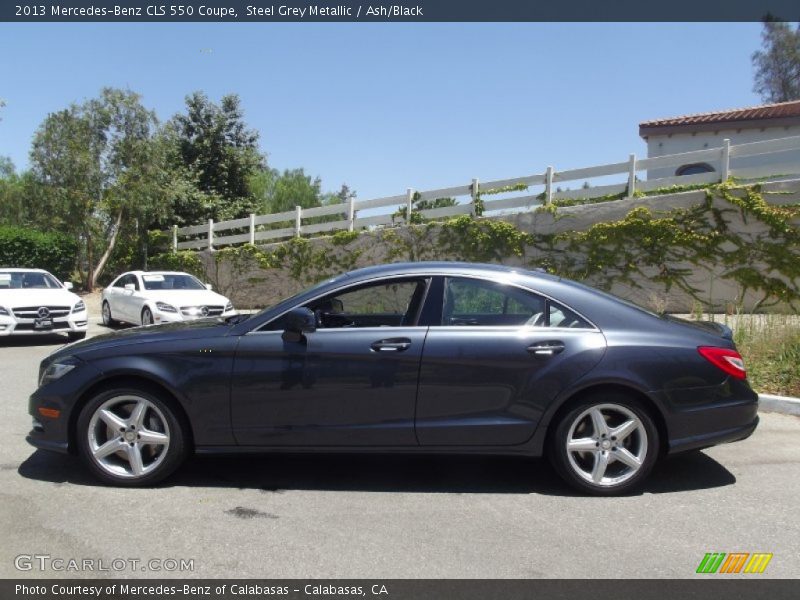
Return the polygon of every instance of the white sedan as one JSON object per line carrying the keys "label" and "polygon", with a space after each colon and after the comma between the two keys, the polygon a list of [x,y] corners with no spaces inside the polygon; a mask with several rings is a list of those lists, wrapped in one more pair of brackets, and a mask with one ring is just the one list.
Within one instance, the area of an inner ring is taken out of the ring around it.
{"label": "white sedan", "polygon": [[67,333],[71,342],[86,337],[88,316],[85,303],[71,291],[72,283],[63,283],[48,272],[40,269],[0,268],[0,336]]}
{"label": "white sedan", "polygon": [[104,325],[111,326],[118,322],[146,325],[189,320],[206,317],[228,317],[236,314],[232,304],[227,298],[212,291],[210,284],[204,284],[194,276],[181,272],[155,271],[150,272],[132,271],[121,275],[105,288],[102,294],[102,317]]}

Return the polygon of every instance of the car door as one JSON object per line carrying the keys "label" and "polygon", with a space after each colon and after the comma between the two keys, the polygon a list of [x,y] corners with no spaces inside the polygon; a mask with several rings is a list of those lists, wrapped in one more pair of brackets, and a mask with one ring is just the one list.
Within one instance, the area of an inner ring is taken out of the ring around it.
{"label": "car door", "polygon": [[123,320],[127,322],[131,321],[129,313],[128,300],[131,292],[125,289],[125,285],[132,282],[130,274],[123,274],[111,286],[107,297],[113,319]]}
{"label": "car door", "polygon": [[414,430],[414,415],[419,369],[427,327],[417,326],[418,314],[430,280],[420,278],[401,278],[351,286],[305,304],[315,312],[318,327],[298,342],[283,340],[282,317],[241,337],[235,358],[231,390],[232,427],[238,444],[252,446],[417,446]]}
{"label": "car door", "polygon": [[606,348],[605,337],[585,319],[553,300],[512,285],[465,277],[447,277],[436,286],[442,291],[438,297],[439,313],[427,336],[422,360],[416,417],[416,433],[421,445],[452,445],[457,446],[522,444],[533,435],[542,412],[559,393],[598,363]]}

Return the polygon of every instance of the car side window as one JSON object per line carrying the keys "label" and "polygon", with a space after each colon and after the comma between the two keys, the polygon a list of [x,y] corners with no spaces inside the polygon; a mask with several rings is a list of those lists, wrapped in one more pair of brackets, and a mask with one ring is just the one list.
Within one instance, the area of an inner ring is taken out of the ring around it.
{"label": "car side window", "polygon": [[461,326],[466,325],[489,326],[517,326],[592,329],[592,325],[573,311],[556,302],[534,293],[511,286],[477,279],[459,278],[447,278],[444,289],[442,319],[442,326]]}
{"label": "car side window", "polygon": [[573,311],[552,301],[549,301],[548,310],[549,314],[548,325],[550,327],[585,329],[593,329],[592,325]]}
{"label": "car side window", "polygon": [[[404,279],[370,284],[353,288],[313,301],[305,306],[315,313],[318,329],[324,329],[371,327],[396,327],[413,325],[423,298],[427,281],[422,279]],[[283,330],[285,323],[285,317],[281,317],[264,326],[261,330],[270,331]]]}
{"label": "car side window", "polygon": [[132,275],[125,275],[121,277],[115,282],[115,283],[113,287],[120,288],[124,288],[127,283],[133,283],[130,279]]}
{"label": "car side window", "polygon": [[444,291],[442,318],[442,325],[469,325],[498,326],[543,325],[546,317],[546,298],[511,286],[481,280],[464,278],[447,278]]}

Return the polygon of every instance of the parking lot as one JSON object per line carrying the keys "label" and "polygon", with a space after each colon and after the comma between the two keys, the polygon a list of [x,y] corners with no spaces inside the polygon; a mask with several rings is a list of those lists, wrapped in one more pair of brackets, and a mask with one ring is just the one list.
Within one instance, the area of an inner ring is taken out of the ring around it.
{"label": "parking lot", "polygon": [[[0,539],[0,577],[110,576],[96,571],[17,570],[18,555],[48,555],[51,559],[136,560],[135,568],[110,575],[139,576],[354,578],[491,577],[691,577],[706,552],[772,552],[774,556],[763,577],[800,577],[800,521],[797,508],[800,495],[800,418],[764,413],[757,433],[748,440],[668,460],[656,469],[642,494],[610,499],[577,496],[563,485],[544,460],[462,457],[265,456],[191,459],[178,474],[156,489],[119,489],[97,485],[75,458],[33,450],[24,440],[30,426],[26,399],[35,387],[39,360],[64,341],[58,338],[0,340],[2,400],[0,407]],[[141,570],[147,562],[179,560],[192,560],[192,572]],[[106,331],[93,321],[90,336]]]}

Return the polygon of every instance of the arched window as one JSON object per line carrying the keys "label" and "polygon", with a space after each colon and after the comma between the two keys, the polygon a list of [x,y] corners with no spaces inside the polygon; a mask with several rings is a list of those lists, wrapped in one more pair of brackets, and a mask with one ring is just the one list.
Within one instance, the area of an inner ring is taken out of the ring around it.
{"label": "arched window", "polygon": [[692,163],[694,164],[683,165],[679,167],[676,171],[676,176],[691,175],[712,172],[716,171],[712,166],[707,163]]}

